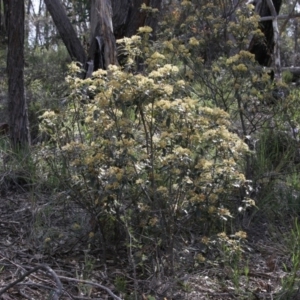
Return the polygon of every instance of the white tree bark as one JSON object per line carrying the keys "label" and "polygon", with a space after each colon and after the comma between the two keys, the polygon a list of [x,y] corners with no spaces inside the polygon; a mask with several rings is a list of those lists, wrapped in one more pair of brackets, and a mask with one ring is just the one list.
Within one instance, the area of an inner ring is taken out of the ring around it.
{"label": "white tree bark", "polygon": [[278,26],[278,22],[277,13],[273,3],[272,0],[266,0],[272,16],[273,18],[272,22],[274,35],[274,48],[273,52],[274,66],[274,78],[276,82],[281,82],[282,78],[281,73],[281,68],[280,49],[280,36]]}

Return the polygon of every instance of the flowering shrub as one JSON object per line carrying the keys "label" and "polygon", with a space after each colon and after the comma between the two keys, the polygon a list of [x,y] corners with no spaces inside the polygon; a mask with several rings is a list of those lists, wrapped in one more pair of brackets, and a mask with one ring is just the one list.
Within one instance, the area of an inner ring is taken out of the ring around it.
{"label": "flowering shrub", "polygon": [[[99,70],[93,73],[92,78],[82,80],[77,77],[78,67],[71,65],[67,81],[72,91],[68,106],[59,112],[45,112],[42,121],[42,128],[49,133],[56,147],[45,155],[49,163],[61,162],[61,168],[55,168],[57,176],[61,178],[69,188],[69,197],[88,210],[100,229],[102,237],[111,242],[117,233],[134,237],[135,247],[141,248],[145,243],[153,246],[146,256],[157,255],[159,249],[167,249],[169,265],[173,268],[174,257],[173,252],[177,234],[189,230],[194,226],[204,231],[208,224],[214,230],[234,214],[235,206],[231,194],[246,181],[238,164],[247,150],[247,145],[235,134],[229,131],[230,123],[228,113],[218,108],[202,107],[198,99],[192,99],[186,89],[186,83],[179,75],[179,67],[165,63],[165,56],[157,52],[152,52],[146,57],[147,67],[143,73],[134,74],[116,66],[110,66],[109,70]],[[124,48],[130,54],[135,40],[140,44],[141,40],[134,36],[132,40],[126,39]],[[129,64],[135,61],[128,55]],[[112,225],[116,230],[112,234]]]}

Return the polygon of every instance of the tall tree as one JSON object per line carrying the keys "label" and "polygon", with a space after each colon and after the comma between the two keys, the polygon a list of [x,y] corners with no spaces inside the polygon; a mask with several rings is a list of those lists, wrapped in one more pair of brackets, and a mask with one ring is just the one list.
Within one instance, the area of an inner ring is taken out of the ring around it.
{"label": "tall tree", "polygon": [[[257,61],[261,65],[269,67],[272,62],[272,56],[274,48],[274,34],[272,20],[267,20],[269,21],[264,21],[260,22],[260,28],[264,35],[265,36],[264,41],[258,40],[254,37],[251,42],[249,47],[249,51],[254,54]],[[252,1],[255,6],[255,10],[261,17],[272,16],[272,14],[268,4],[268,0],[261,0],[257,1]],[[282,4],[282,0],[272,0],[275,9],[277,14],[279,13]]]}
{"label": "tall tree", "polygon": [[7,0],[0,0],[0,36],[2,40],[6,35],[7,33]]}
{"label": "tall tree", "polygon": [[146,25],[152,27],[155,33],[156,26],[157,28],[158,19],[154,16],[145,12],[141,11],[142,3],[153,8],[161,9],[162,0],[113,0],[112,3],[113,15],[113,19],[114,33],[117,39],[125,36],[129,37],[137,33],[138,28]]}
{"label": "tall tree", "polygon": [[107,69],[108,66],[112,64],[118,64],[115,37],[113,33],[112,13],[111,0],[92,0],[91,3],[91,30],[90,28],[91,36],[88,63],[89,67],[88,68],[87,77],[91,75],[91,72],[95,71],[98,69]]}
{"label": "tall tree", "polygon": [[[90,41],[89,45],[86,77],[90,76],[92,72],[100,68],[107,68],[108,65],[118,63],[115,41],[116,38],[121,38],[125,36],[129,37],[136,33],[139,27],[147,25],[155,29],[157,25],[157,18],[150,14],[141,11],[142,4],[159,9],[161,8],[161,0],[97,0],[92,0],[89,2],[91,23],[90,30]],[[45,0],[46,5],[72,59],[82,62],[83,57],[79,39],[75,38],[76,34],[69,19],[60,0]]]}
{"label": "tall tree", "polygon": [[18,149],[26,146],[30,144],[30,139],[28,118],[24,87],[24,24],[25,20],[24,5],[24,0],[8,0],[8,20],[7,24],[8,30],[8,51],[7,60],[8,86],[9,114],[10,118],[9,122],[10,128],[10,136],[13,148]]}
{"label": "tall tree", "polygon": [[46,5],[47,9],[51,15],[52,18],[63,41],[70,55],[73,60],[78,61],[84,65],[86,61],[86,57],[84,49],[72,25],[60,0],[44,0]]}

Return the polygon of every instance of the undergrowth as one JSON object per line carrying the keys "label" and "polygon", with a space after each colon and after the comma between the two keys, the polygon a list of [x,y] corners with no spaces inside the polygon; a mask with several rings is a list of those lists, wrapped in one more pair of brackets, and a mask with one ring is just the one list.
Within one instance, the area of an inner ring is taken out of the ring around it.
{"label": "undergrowth", "polygon": [[[94,72],[92,78],[81,80],[77,77],[78,67],[72,65],[67,80],[72,91],[67,107],[59,112],[47,110],[43,115],[41,126],[51,138],[49,146],[46,146],[43,157],[52,171],[48,172],[65,184],[68,198],[89,212],[93,243],[100,243],[102,248],[101,258],[105,261],[107,246],[113,246],[115,253],[126,246],[128,254],[128,261],[134,270],[145,271],[144,266],[148,269],[147,273],[159,270],[160,274],[171,275],[180,269],[181,244],[189,237],[191,230],[198,232],[199,237],[212,237],[219,232],[230,232],[226,222],[238,213],[237,208],[243,209],[254,204],[253,200],[240,197],[239,189],[244,187],[247,183],[243,174],[241,162],[248,150],[247,145],[235,134],[230,131],[229,114],[217,107],[211,108],[202,106],[199,100],[190,97],[186,89],[187,83],[181,78],[179,67],[166,63],[166,57],[157,51],[148,51],[147,56],[143,57],[147,62],[148,67],[143,73],[134,74],[116,66]],[[124,41],[129,63],[134,67],[134,59],[137,53],[146,53],[140,50],[149,36],[150,28],[140,28],[140,35]]]}

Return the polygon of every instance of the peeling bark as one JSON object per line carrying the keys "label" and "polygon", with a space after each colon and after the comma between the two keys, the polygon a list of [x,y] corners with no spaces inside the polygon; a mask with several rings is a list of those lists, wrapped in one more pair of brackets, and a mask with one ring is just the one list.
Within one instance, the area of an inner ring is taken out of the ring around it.
{"label": "peeling bark", "polygon": [[151,38],[155,40],[155,32],[158,22],[157,16],[143,12],[140,9],[143,3],[154,8],[161,9],[161,0],[91,0],[90,5],[91,26],[90,33],[90,45],[88,53],[88,59],[86,60],[84,50],[68,18],[60,0],[45,0],[46,5],[69,53],[72,59],[80,62],[86,66],[86,73],[85,77],[91,76],[92,72],[100,68],[107,69],[110,64],[118,64],[115,39],[132,36],[137,33],[138,28],[146,25],[153,28],[153,33]]}
{"label": "peeling bark", "polygon": [[88,59],[88,68],[86,76],[87,77],[91,76],[91,72],[95,71],[99,69],[107,69],[110,64],[114,65],[118,64],[117,56],[117,52],[115,38],[113,33],[112,14],[112,9],[110,0],[91,0],[91,36],[89,52]]}

